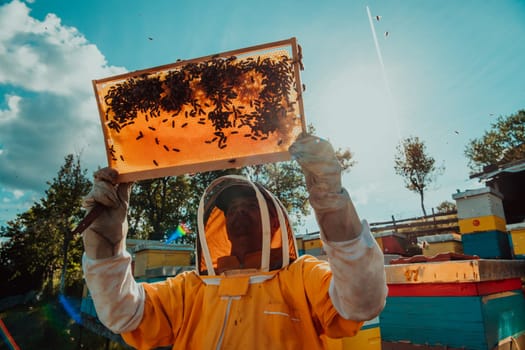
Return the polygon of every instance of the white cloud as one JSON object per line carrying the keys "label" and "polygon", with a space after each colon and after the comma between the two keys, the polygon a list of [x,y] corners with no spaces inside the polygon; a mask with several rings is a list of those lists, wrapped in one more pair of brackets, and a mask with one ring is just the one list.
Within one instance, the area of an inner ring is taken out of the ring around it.
{"label": "white cloud", "polygon": [[26,3],[16,0],[0,6],[0,94],[5,102],[0,110],[0,193],[14,200],[22,200],[32,193],[37,197],[57,173],[67,154],[79,154],[84,168],[92,169],[106,162],[102,134],[91,80],[123,73],[125,68],[108,65],[104,55],[75,28],[63,25],[55,14],[49,14],[41,21],[32,17]]}
{"label": "white cloud", "polygon": [[85,37],[75,28],[62,25],[61,20],[54,14],[48,14],[43,21],[32,18],[29,13],[30,9],[23,3],[18,0],[0,7],[0,83],[18,86],[31,91],[52,93],[67,96],[92,93],[91,80],[125,72],[124,68],[108,66],[107,62],[96,46],[89,43]]}
{"label": "white cloud", "polygon": [[2,123],[6,123],[15,118],[19,111],[19,104],[21,100],[21,97],[16,95],[11,95],[7,94],[6,96],[5,94],[5,99],[7,102],[7,107],[9,107],[5,110],[0,110],[0,126]]}
{"label": "white cloud", "polygon": [[368,204],[371,198],[374,198],[374,195],[377,195],[377,188],[376,184],[371,183],[373,184],[367,184],[363,186],[352,189],[351,194],[353,201],[357,206],[364,205]]}

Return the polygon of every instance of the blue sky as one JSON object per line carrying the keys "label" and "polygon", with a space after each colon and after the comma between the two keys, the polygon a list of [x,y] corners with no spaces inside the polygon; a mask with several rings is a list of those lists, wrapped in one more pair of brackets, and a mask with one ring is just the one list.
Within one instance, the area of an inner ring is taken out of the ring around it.
{"label": "blue sky", "polygon": [[[525,0],[458,1],[454,0],[288,1],[255,1],[111,0],[69,1],[57,0],[13,1],[0,0],[0,225],[26,210],[41,197],[68,153],[80,154],[82,163],[90,172],[106,163],[100,124],[91,81],[126,72],[279,40],[296,37],[303,49],[305,70],[300,75],[307,88],[304,97],[306,121],[314,125],[319,135],[330,139],[335,147],[351,148],[358,164],[343,179],[362,217],[374,221],[421,215],[418,196],[404,188],[402,179],[393,172],[394,147],[403,137],[418,136],[426,143],[428,152],[446,170],[426,194],[425,203],[428,211],[443,201],[452,201],[452,192],[483,186],[470,179],[464,150],[469,140],[481,136],[499,116],[507,116],[525,108],[524,82],[525,78]],[[372,22],[378,43],[376,47],[366,7],[373,16],[382,16]],[[306,229],[316,230],[315,221],[309,220]]]}

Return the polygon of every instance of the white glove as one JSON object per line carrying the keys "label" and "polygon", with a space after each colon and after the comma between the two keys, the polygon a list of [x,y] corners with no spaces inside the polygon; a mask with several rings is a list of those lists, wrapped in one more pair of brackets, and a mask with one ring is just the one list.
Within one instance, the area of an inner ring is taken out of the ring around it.
{"label": "white glove", "polygon": [[305,176],[306,184],[310,197],[310,202],[312,206],[317,212],[330,209],[339,208],[342,203],[334,202],[334,194],[338,195],[342,194],[341,177],[342,168],[332,146],[328,141],[312,135],[307,135],[298,138],[290,147],[289,151],[292,156],[300,165]]}
{"label": "white glove", "polygon": [[114,169],[108,167],[98,170],[94,175],[94,182],[93,187],[89,194],[83,199],[83,207],[86,208],[88,213],[98,204],[105,207],[102,212],[83,233],[84,244],[86,255],[90,258],[95,259],[99,259],[111,257],[120,253],[125,249],[125,238],[128,230],[127,213],[131,188],[132,183],[125,183],[117,184],[118,172]]}
{"label": "white glove", "polygon": [[315,212],[317,220],[321,230],[321,235],[324,240],[335,241],[345,241],[357,237],[361,232],[362,228],[360,219],[346,190],[342,189],[341,178],[342,168],[332,146],[328,141],[312,135],[300,136],[290,147],[289,151],[294,159],[298,161],[305,175],[306,185],[310,196],[309,201]]}

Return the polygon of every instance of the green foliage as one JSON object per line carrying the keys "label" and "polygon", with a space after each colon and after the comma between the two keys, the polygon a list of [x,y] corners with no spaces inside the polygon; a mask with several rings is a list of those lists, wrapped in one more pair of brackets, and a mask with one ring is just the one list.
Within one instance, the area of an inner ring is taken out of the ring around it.
{"label": "green foliage", "polygon": [[141,181],[134,184],[130,198],[129,221],[130,225],[129,236],[135,238],[161,240],[170,229],[176,228],[179,223],[188,220],[185,203],[189,197],[189,182],[186,176],[178,176],[176,177],[166,177],[150,180]]}
{"label": "green foliage", "polygon": [[271,192],[277,196],[287,211],[291,218],[294,227],[296,228],[303,222],[303,218],[309,213],[308,194],[306,190],[306,186],[302,172],[298,164],[294,161],[256,165],[244,168],[244,174],[253,180],[260,183]]}
{"label": "green foliage", "polygon": [[[9,290],[4,289],[0,291],[0,296],[23,293],[33,289],[41,290],[46,284],[53,288],[53,276],[58,270],[62,269],[61,289],[80,282],[81,271],[79,262],[82,252],[82,244],[80,235],[73,236],[71,232],[84,215],[81,209],[81,201],[92,185],[85,175],[86,171],[81,169],[79,158],[75,159],[72,155],[68,155],[56,178],[52,182],[48,182],[49,187],[45,192],[46,196],[32,206],[27,212],[20,214],[6,226],[0,228],[0,235],[9,239],[0,249],[0,277],[9,282]],[[67,275],[74,275],[74,278],[67,279]]]}
{"label": "green foliage", "polygon": [[442,173],[445,167],[435,167],[435,159],[426,153],[426,144],[417,137],[410,136],[401,141],[396,148],[394,169],[396,174],[402,176],[407,189],[420,195],[420,203],[424,216],[426,216],[426,212],[424,204],[424,194],[431,183],[435,181],[436,176]]}
{"label": "green foliage", "polygon": [[479,138],[471,140],[465,149],[465,155],[469,161],[468,165],[472,172],[475,173],[482,171],[484,167],[492,165],[500,165],[525,158],[525,110],[520,110],[515,114],[505,117],[500,116],[495,123],[491,123],[491,129],[487,131]]}
{"label": "green foliage", "polygon": [[436,208],[438,213],[448,213],[450,212],[457,211],[457,207],[455,203],[450,201],[442,201]]}

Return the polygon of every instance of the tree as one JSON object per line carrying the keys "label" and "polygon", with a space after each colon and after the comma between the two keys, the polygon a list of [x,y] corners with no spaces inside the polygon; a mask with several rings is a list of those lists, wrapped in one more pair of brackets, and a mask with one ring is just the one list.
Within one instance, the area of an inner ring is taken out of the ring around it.
{"label": "tree", "polygon": [[[81,206],[81,201],[92,185],[85,175],[86,171],[81,169],[79,159],[72,155],[68,155],[56,178],[51,182],[46,183],[50,186],[45,192],[46,196],[36,203],[27,211],[19,215],[5,226],[0,228],[0,235],[9,239],[0,249],[1,274],[10,284],[10,293],[22,293],[34,289],[42,290],[46,284],[52,286],[54,273],[61,270],[60,291],[63,292],[66,286],[71,286],[81,281],[80,261],[82,249],[82,243],[79,235],[74,236],[70,233],[84,215]],[[67,279],[68,275],[74,278]]]}
{"label": "tree", "polygon": [[457,207],[456,204],[450,201],[442,201],[436,208],[438,213],[447,213],[455,211],[457,211]]}
{"label": "tree", "polygon": [[[91,187],[91,182],[87,179],[86,174],[87,170],[81,168],[79,156],[75,158],[71,153],[65,157],[65,162],[59,170],[58,176],[54,178],[52,182],[46,182],[50,186],[45,192],[46,198],[42,199],[42,204],[51,214],[47,217],[52,220],[51,227],[57,231],[59,239],[62,243],[62,270],[60,284],[60,292],[63,294],[66,283],[66,276],[69,264],[68,257],[69,250],[72,243],[78,247],[80,243],[80,235],[74,237],[72,232],[76,225],[82,218],[84,214],[81,207],[82,198],[88,193]],[[79,257],[78,253],[82,250],[77,249],[77,256],[72,262],[76,262],[74,269],[76,273],[80,273]]]}
{"label": "tree", "polygon": [[0,248],[0,276],[2,281],[9,284],[9,288],[0,288],[0,296],[20,294],[33,290],[41,290],[46,283],[52,279],[53,273],[59,266],[60,247],[57,243],[57,238],[54,230],[50,229],[48,221],[44,220],[48,213],[42,205],[37,203],[27,211],[18,215],[15,219],[0,228],[0,236],[8,239]]}
{"label": "tree", "polygon": [[130,199],[130,207],[128,215],[130,225],[129,236],[136,238],[161,240],[167,232],[176,228],[178,224],[187,220],[186,202],[190,196],[188,179],[184,176],[175,176],[146,180],[137,182],[133,187]]}
{"label": "tree", "polygon": [[505,117],[500,116],[495,123],[491,123],[491,129],[487,131],[479,138],[470,140],[465,149],[465,155],[469,161],[468,165],[472,172],[475,173],[482,171],[484,167],[492,165],[499,165],[525,158],[525,110],[520,110],[515,114]]}
{"label": "tree", "polygon": [[427,216],[424,204],[424,195],[430,184],[435,181],[436,176],[442,173],[445,167],[440,167],[436,168],[435,163],[435,159],[430,156],[426,153],[426,145],[417,137],[411,137],[406,138],[397,145],[396,150],[394,167],[396,174],[404,177],[405,187],[410,190],[420,195],[420,204],[424,216]]}
{"label": "tree", "polygon": [[303,222],[303,218],[309,213],[308,200],[308,194],[306,190],[306,185],[299,166],[296,162],[286,161],[287,162],[270,163],[251,166],[243,169],[244,174],[253,180],[260,183],[271,192],[277,196],[285,208],[292,219],[292,225],[296,228]]}

